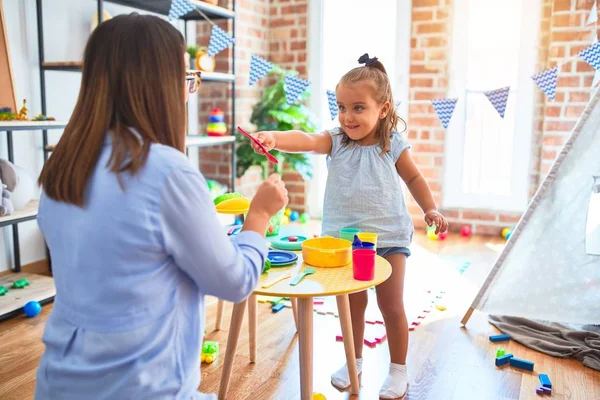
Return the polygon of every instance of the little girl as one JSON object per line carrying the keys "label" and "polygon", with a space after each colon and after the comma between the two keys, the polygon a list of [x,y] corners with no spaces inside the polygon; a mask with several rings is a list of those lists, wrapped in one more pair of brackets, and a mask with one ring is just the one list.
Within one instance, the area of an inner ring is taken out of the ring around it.
{"label": "little girl", "polygon": [[[274,132],[260,132],[255,136],[268,150],[275,149],[286,152],[311,152],[328,155],[328,170],[323,213],[323,235],[338,236],[341,228],[354,228],[379,234],[377,253],[392,265],[392,276],[377,287],[377,301],[385,322],[391,360],[389,372],[380,391],[380,399],[396,399],[405,396],[408,385],[406,362],[408,343],[408,325],[403,302],[403,293],[406,259],[410,254],[409,246],[413,236],[414,227],[404,201],[401,178],[425,214],[424,219],[429,226],[436,225],[435,233],[446,232],[448,223],[439,212],[429,187],[412,159],[407,142],[397,130],[397,124],[400,119],[395,111],[389,79],[381,62],[365,54],[357,60],[365,66],[352,69],[342,77],[336,89],[340,127],[318,134],[309,134],[298,131]],[[364,291],[349,296],[358,373],[362,372],[362,353],[368,293]],[[350,382],[346,365],[332,375],[332,384],[341,389],[349,388]],[[255,152],[262,152],[254,145]]]}

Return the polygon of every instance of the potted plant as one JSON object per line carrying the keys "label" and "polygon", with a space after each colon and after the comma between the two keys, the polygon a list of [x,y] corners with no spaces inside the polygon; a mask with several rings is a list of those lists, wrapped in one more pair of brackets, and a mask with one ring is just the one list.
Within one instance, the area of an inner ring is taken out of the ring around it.
{"label": "potted plant", "polygon": [[196,70],[196,58],[197,54],[200,49],[200,45],[191,45],[187,46],[187,52],[190,58],[190,69],[194,70],[195,68]]}
{"label": "potted plant", "polygon": [[[283,131],[297,129],[311,134],[315,129],[314,117],[310,109],[302,104],[311,94],[309,88],[302,94],[296,104],[287,105],[284,87],[285,74],[291,73],[276,66],[269,74],[276,77],[276,81],[265,89],[260,101],[254,106],[250,121],[256,126],[256,131]],[[241,177],[250,167],[257,165],[261,167],[264,180],[268,177],[270,165],[264,156],[254,152],[249,143],[249,139],[242,135],[237,135],[237,176]],[[278,160],[279,164],[272,164],[276,173],[282,174],[285,162],[305,179],[312,179],[312,164],[307,154],[295,154],[283,153],[276,150],[270,151]]]}

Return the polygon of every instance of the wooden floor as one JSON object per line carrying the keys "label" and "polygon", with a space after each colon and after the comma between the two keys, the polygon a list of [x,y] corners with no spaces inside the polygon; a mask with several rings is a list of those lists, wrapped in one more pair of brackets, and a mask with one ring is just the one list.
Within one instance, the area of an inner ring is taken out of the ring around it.
{"label": "wooden floor", "polygon": [[[487,338],[494,330],[483,314],[476,312],[465,329],[461,328],[459,322],[502,246],[501,241],[482,238],[463,239],[454,236],[443,242],[433,242],[422,236],[416,238],[407,273],[407,289],[431,286],[435,290],[442,285],[446,292],[442,301],[447,308],[444,312],[435,310],[411,333],[408,366],[410,381],[408,399],[457,400],[534,399],[538,373],[548,373],[553,383],[552,399],[600,400],[600,373],[584,367],[577,361],[549,357],[512,342],[502,346],[516,356],[535,362],[535,373],[524,373],[511,367],[495,368],[494,361],[496,346],[489,343]],[[298,343],[291,310],[287,308],[274,315],[267,304],[259,304],[258,363],[248,363],[248,336],[245,324],[240,341],[232,375],[228,399],[236,400],[299,399]],[[33,398],[35,373],[43,347],[40,336],[52,305],[47,305],[40,316],[33,319],[19,317],[0,323],[0,400]],[[330,374],[344,363],[343,345],[334,339],[340,323],[334,316],[315,314],[314,388],[329,399],[375,399],[387,372],[389,357],[386,342],[373,349],[365,348],[360,397],[339,392],[330,385]],[[207,309],[207,339],[219,341],[222,355],[225,349],[231,306],[227,306],[222,330],[214,333],[215,304]],[[218,392],[223,357],[209,365],[203,364],[201,391]],[[454,266],[471,261],[469,268],[461,275]],[[414,297],[408,294],[406,301],[409,308]],[[413,309],[419,309],[423,304],[412,304]]]}

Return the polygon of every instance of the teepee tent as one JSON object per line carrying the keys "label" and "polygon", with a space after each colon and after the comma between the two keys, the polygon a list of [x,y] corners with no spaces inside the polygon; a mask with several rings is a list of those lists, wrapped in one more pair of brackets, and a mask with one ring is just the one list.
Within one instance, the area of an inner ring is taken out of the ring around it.
{"label": "teepee tent", "polygon": [[564,323],[591,324],[600,324],[600,252],[597,247],[600,242],[600,202],[598,198],[600,189],[600,90],[596,90],[573,131],[515,229],[461,323],[465,325],[475,309],[494,315],[510,316]]}

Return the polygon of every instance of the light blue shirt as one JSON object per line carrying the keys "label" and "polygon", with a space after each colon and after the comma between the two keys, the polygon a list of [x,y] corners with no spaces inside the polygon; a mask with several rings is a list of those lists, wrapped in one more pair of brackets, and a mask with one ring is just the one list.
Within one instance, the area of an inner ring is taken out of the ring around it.
{"label": "light blue shirt", "polygon": [[390,141],[390,151],[381,156],[381,145],[362,146],[357,144],[342,145],[343,134],[338,127],[328,132],[332,140],[331,152],[327,159],[328,171],[323,210],[322,230],[324,235],[339,237],[339,230],[343,228],[354,228],[378,234],[377,248],[400,247],[408,247],[411,243],[414,230],[412,219],[406,208],[402,183],[396,167],[396,162],[404,150],[411,147],[399,132],[393,132]]}
{"label": "light blue shirt", "polygon": [[231,240],[219,222],[204,178],[182,153],[170,147],[155,144],[151,146],[146,165],[134,176],[123,176],[124,192],[120,187],[116,176],[106,168],[111,150],[109,135],[86,191],[86,203],[84,208],[53,201],[42,192],[38,217],[38,223],[50,250],[57,293],[52,311],[47,321],[43,338],[46,347],[37,374],[35,399],[191,399],[196,397],[200,379],[200,360],[204,326],[204,295],[211,295],[233,302],[243,301],[255,289],[268,251],[264,238],[253,232],[243,232]]}

